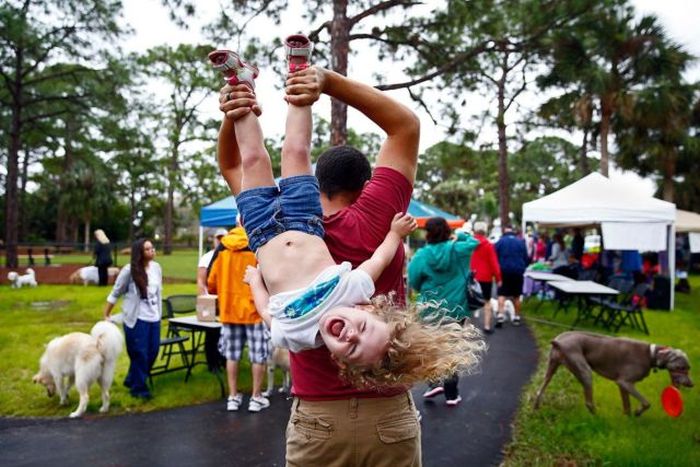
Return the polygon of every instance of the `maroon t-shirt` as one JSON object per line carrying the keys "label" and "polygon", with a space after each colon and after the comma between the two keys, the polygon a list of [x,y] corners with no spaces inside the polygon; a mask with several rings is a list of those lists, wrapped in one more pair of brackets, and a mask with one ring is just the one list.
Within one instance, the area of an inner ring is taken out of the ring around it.
{"label": "maroon t-shirt", "polygon": [[[407,212],[412,192],[412,184],[400,173],[387,167],[380,167],[375,170],[371,179],[356,202],[333,215],[324,218],[325,241],[336,262],[349,261],[354,268],[369,258],[384,239],[390,228],[391,222],[396,212]],[[326,347],[322,347],[297,353],[290,352],[290,359],[292,378],[292,392],[295,396],[308,400],[332,400],[362,397],[390,396],[405,392],[405,387],[379,392],[365,389],[359,390],[342,381],[337,374],[339,370]],[[402,244],[398,249],[391,263],[375,283],[376,294],[386,294],[395,290],[397,302],[405,302],[405,285],[403,276],[404,250]]]}

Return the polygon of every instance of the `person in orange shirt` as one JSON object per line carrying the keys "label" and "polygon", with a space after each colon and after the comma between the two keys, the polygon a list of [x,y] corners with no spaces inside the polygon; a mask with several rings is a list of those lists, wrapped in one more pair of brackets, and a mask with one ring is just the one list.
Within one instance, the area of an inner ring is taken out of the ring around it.
{"label": "person in orange shirt", "polygon": [[248,238],[243,228],[239,226],[230,230],[226,236],[222,237],[218,254],[214,260],[207,281],[208,292],[218,295],[219,318],[222,324],[221,336],[219,342],[219,350],[226,359],[227,378],[229,387],[229,396],[227,402],[227,411],[237,411],[243,402],[243,395],[238,392],[237,383],[239,363],[244,345],[248,343],[252,372],[253,388],[248,407],[249,412],[257,412],[270,406],[270,401],[261,394],[262,379],[265,373],[268,354],[268,335],[261,317],[256,310],[250,288],[243,280],[247,266],[256,266],[257,262],[254,253],[248,248]]}

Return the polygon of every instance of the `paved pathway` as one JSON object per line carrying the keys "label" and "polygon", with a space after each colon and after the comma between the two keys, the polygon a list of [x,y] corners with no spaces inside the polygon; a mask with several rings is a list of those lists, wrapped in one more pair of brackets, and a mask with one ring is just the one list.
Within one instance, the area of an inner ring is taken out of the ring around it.
{"label": "paved pathway", "polygon": [[[0,418],[0,465],[7,466],[142,466],[284,466],[284,433],[290,402],[281,396],[276,396],[270,409],[258,414],[225,412],[223,401],[214,403],[163,411],[114,417],[87,416],[81,420],[36,418],[30,419]],[[489,337],[490,348],[484,361],[481,373],[461,380],[459,388],[464,401],[455,408],[445,406],[441,395],[433,401],[423,401],[421,395],[425,387],[417,387],[413,392],[422,415],[423,459],[424,466],[481,466],[498,465],[502,459],[502,448],[510,440],[512,419],[518,406],[521,388],[529,379],[537,365],[537,353],[534,340],[527,327],[515,328],[507,326]]]}

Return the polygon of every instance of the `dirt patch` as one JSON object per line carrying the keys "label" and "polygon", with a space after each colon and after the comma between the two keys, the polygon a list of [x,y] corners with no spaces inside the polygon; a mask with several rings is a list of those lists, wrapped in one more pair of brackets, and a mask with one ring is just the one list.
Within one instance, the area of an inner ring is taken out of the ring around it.
{"label": "dirt patch", "polygon": [[[62,284],[66,285],[70,284],[70,275],[84,266],[77,264],[71,265],[32,266],[35,272],[36,279],[39,285],[44,284]],[[7,276],[10,271],[15,271],[21,274],[25,274],[27,266],[16,268],[12,268],[0,267],[0,284],[9,284]],[[195,283],[190,279],[165,277],[163,280],[165,284]],[[116,276],[110,276],[108,284],[113,285]]]}
{"label": "dirt patch", "polygon": [[[35,272],[36,279],[39,285],[44,284],[70,284],[69,276],[83,266],[75,264],[73,265],[32,266],[32,268]],[[5,284],[9,284],[7,276],[10,271],[15,271],[21,274],[25,274],[27,267],[12,268],[0,267],[0,283]]]}

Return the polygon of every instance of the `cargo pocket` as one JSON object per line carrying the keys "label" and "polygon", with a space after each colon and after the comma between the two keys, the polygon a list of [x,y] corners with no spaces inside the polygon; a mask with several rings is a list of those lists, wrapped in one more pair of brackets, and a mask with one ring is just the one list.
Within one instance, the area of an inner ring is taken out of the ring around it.
{"label": "cargo pocket", "polygon": [[295,436],[300,436],[307,439],[307,441],[314,440],[326,440],[331,437],[333,429],[333,424],[320,418],[304,415],[297,412],[292,415],[288,425],[288,438]]}
{"label": "cargo pocket", "polygon": [[413,439],[417,437],[418,433],[418,423],[415,414],[401,414],[400,416],[388,418],[381,420],[377,424],[377,432],[380,440],[386,444],[392,444]]}

